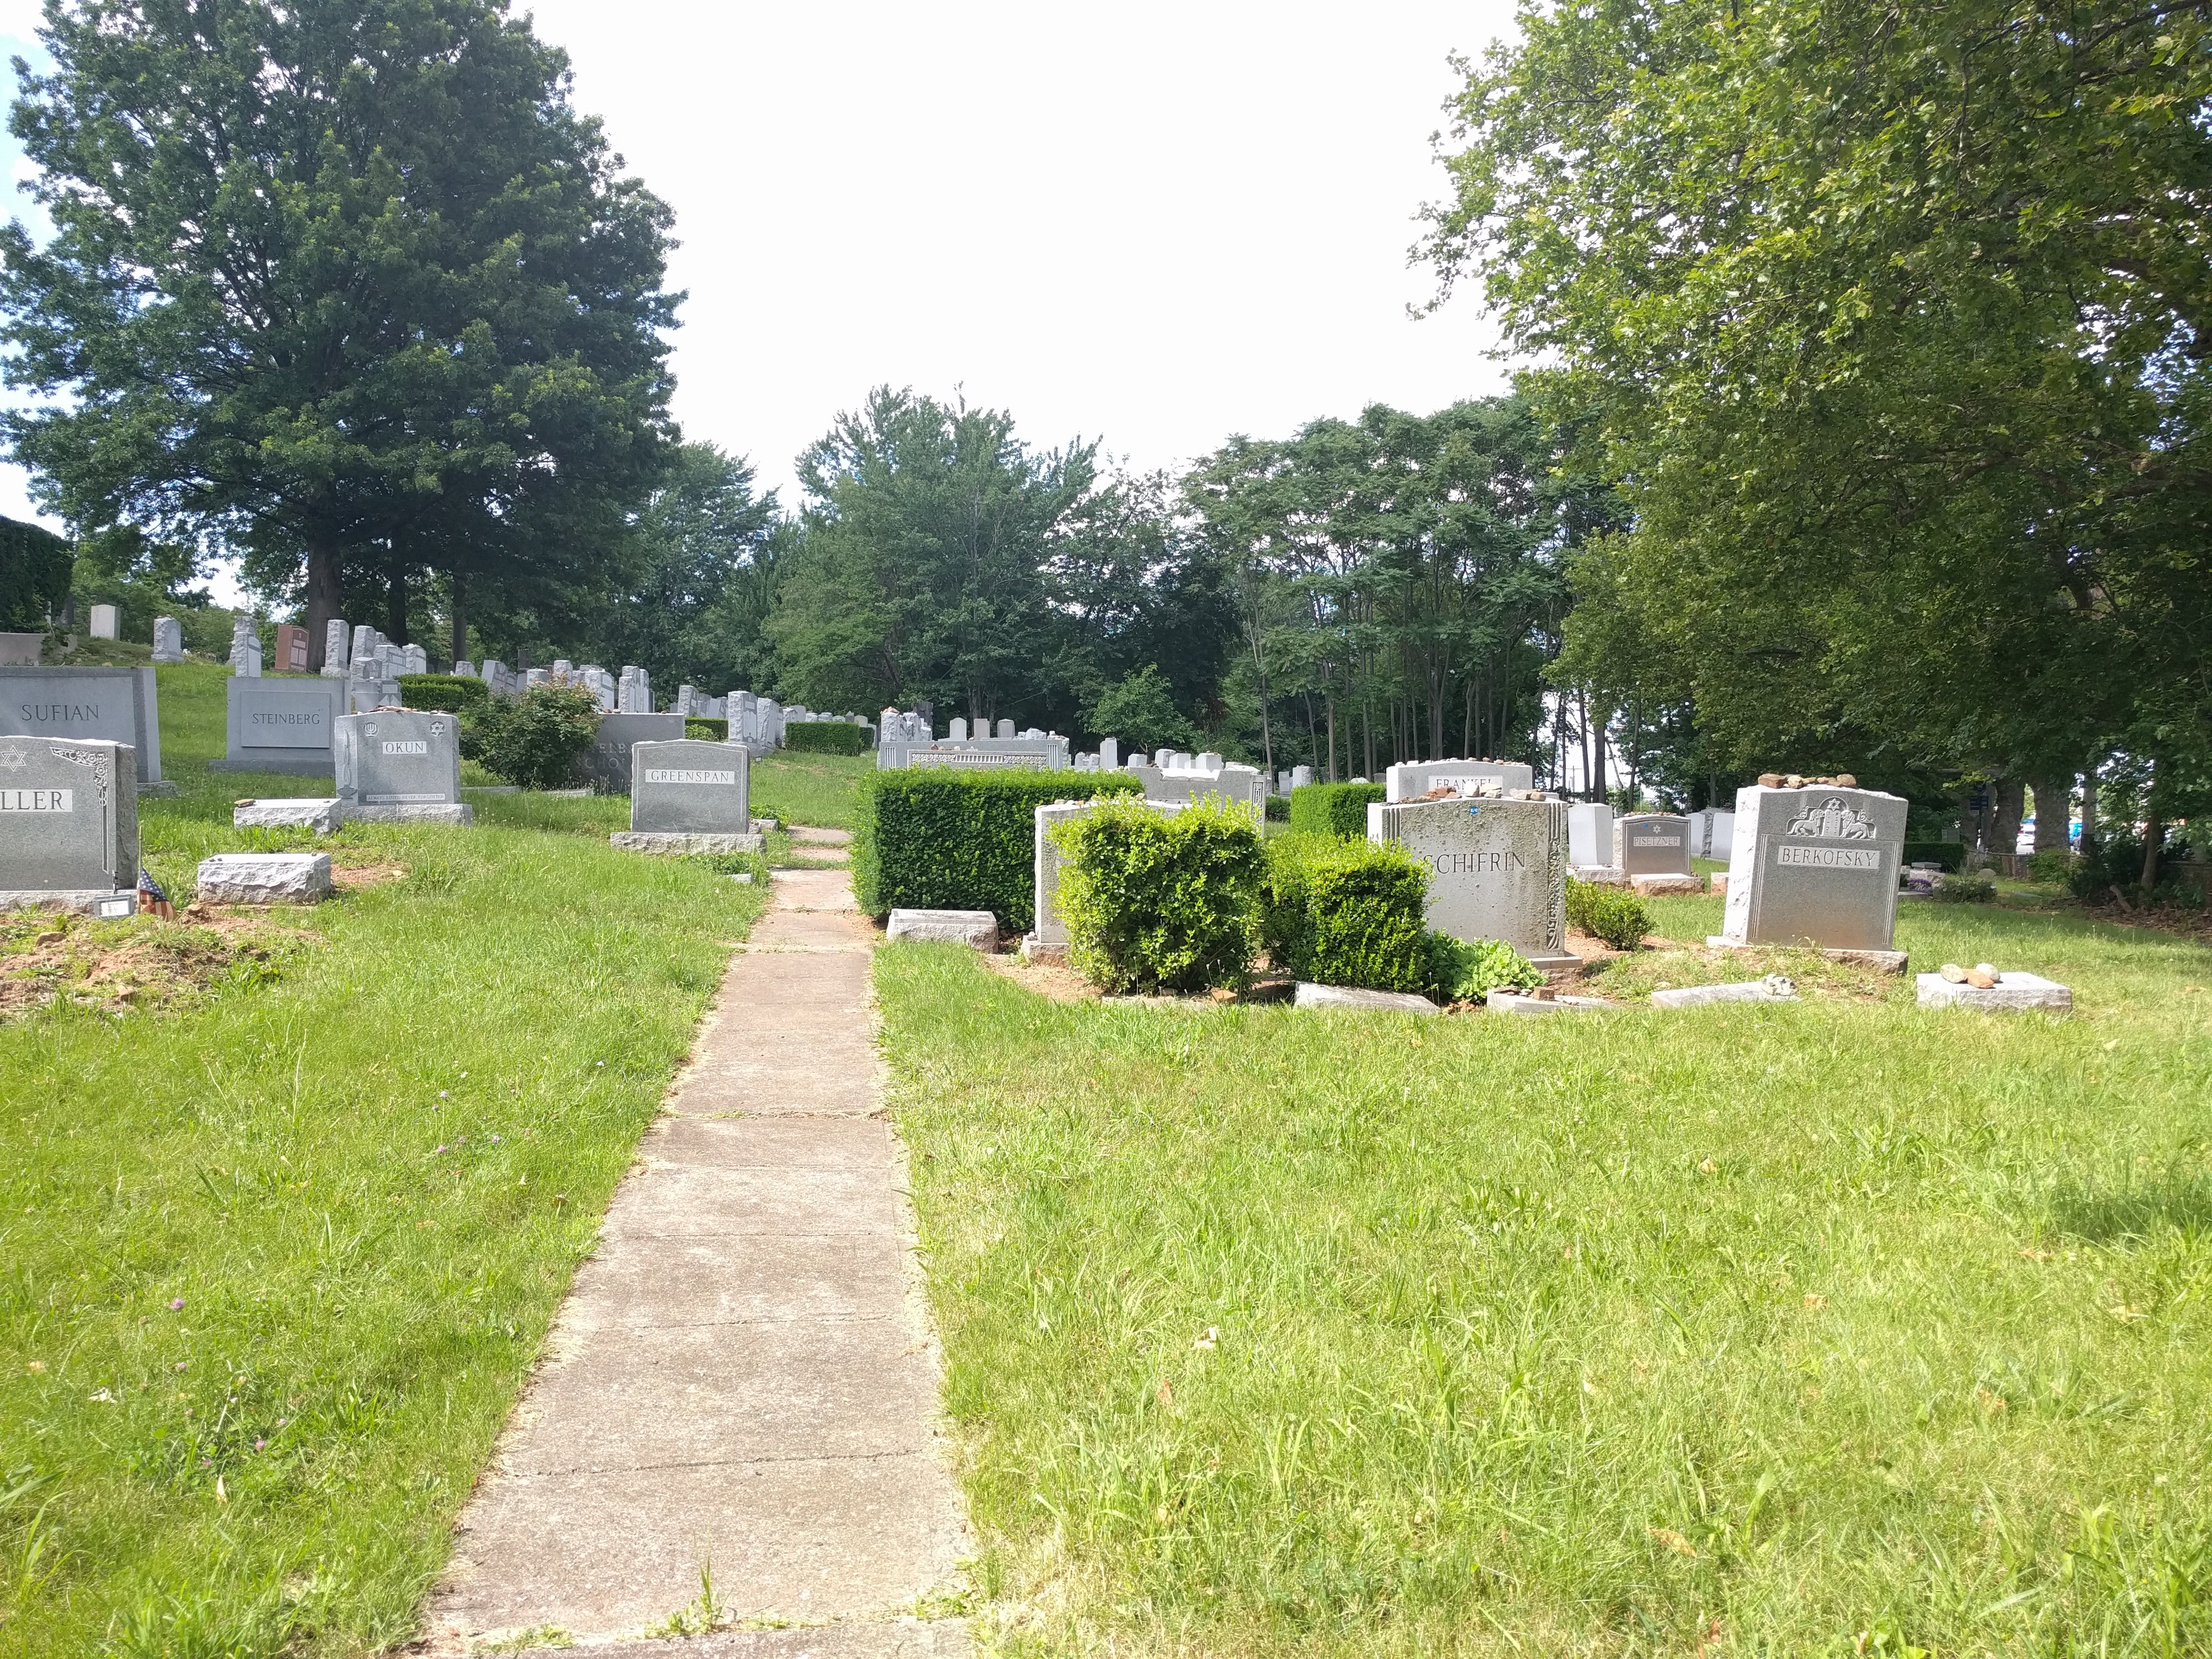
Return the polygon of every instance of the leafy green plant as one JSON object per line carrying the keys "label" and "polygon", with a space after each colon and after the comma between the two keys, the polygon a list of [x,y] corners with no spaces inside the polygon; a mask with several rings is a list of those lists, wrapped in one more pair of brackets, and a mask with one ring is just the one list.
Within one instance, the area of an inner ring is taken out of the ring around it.
{"label": "leafy green plant", "polygon": [[1361,838],[1366,835],[1366,806],[1386,799],[1384,786],[1369,783],[1316,784],[1295,787],[1290,796],[1289,823],[1294,831],[1347,838]]}
{"label": "leafy green plant", "polygon": [[1938,902],[1949,903],[1991,902],[1997,897],[1994,877],[1987,869],[1947,875],[1930,890],[1929,896]]}
{"label": "leafy green plant", "polygon": [[1089,978],[1109,991],[1190,991],[1246,983],[1261,938],[1261,901],[1267,861],[1261,836],[1248,811],[1223,802],[1202,801],[1171,816],[1135,800],[1116,799],[1050,831],[1069,860],[1060,872],[1058,902],[1068,932],[1071,962]]}
{"label": "leafy green plant", "polygon": [[495,775],[526,788],[547,789],[568,787],[575,780],[579,761],[590,747],[603,713],[595,696],[580,688],[546,684],[531,688],[517,699],[489,698],[464,726],[463,753]]}
{"label": "leafy green plant", "polygon": [[685,720],[685,737],[712,741],[726,741],[728,724],[726,718],[687,715]]}
{"label": "leafy green plant", "polygon": [[786,725],[783,736],[783,747],[794,752],[843,755],[855,755],[866,752],[869,747],[866,727],[842,721],[807,721]]}
{"label": "leafy green plant", "polygon": [[2032,854],[2025,862],[2027,879],[2041,884],[2056,884],[2065,883],[2074,860],[2071,853],[2064,849],[2051,848]]}
{"label": "leafy green plant", "polygon": [[1631,890],[1570,878],[1566,881],[1565,911],[1568,925],[1620,951],[1635,950],[1654,928],[1653,918],[1640,897]]}
{"label": "leafy green plant", "polygon": [[1403,848],[1294,832],[1269,841],[1263,939],[1275,964],[1303,981],[1425,993],[1433,985],[1425,915],[1428,872]]}
{"label": "leafy green plant", "polygon": [[1086,729],[1102,735],[1118,735],[1126,751],[1151,753],[1163,747],[1188,748],[1199,742],[1196,728],[1175,704],[1172,686],[1156,664],[1149,664],[1106,687],[1085,713]]}
{"label": "leafy green plant", "polygon": [[490,700],[490,690],[484,681],[475,677],[443,674],[399,675],[398,679],[402,700],[409,708],[465,714],[481,709]]}
{"label": "leafy green plant", "polygon": [[866,775],[850,858],[855,894],[861,908],[880,918],[895,908],[989,909],[1008,932],[1026,932],[1034,923],[1035,808],[1042,804],[1139,792],[1142,785],[1133,775],[1123,773],[1004,771],[974,773],[900,768]]}
{"label": "leafy green plant", "polygon": [[1533,988],[1544,983],[1544,975],[1510,945],[1500,940],[1462,941],[1433,930],[1427,936],[1432,994],[1445,1003],[1481,1000],[1495,990]]}
{"label": "leafy green plant", "polygon": [[1290,817],[1290,802],[1286,796],[1271,794],[1265,799],[1264,815],[1266,822],[1287,823]]}

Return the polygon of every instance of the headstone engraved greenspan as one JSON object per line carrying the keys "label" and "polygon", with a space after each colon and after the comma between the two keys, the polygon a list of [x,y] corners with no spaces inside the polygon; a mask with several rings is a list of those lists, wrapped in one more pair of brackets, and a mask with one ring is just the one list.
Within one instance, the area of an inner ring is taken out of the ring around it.
{"label": "headstone engraved greenspan", "polygon": [[678,740],[640,743],[633,745],[631,830],[750,835],[750,754],[743,744],[683,738]]}
{"label": "headstone engraved greenspan", "polygon": [[1626,814],[1614,822],[1613,864],[1631,878],[1639,875],[1691,875],[1690,822],[1682,816],[1660,813]]}
{"label": "headstone engraved greenspan", "polygon": [[1908,804],[1901,797],[1834,784],[1791,788],[1753,785],[1737,793],[1730,883],[1721,940],[1728,944],[1812,945],[1830,949],[1891,950]]}
{"label": "headstone engraved greenspan", "polygon": [[1431,869],[1425,914],[1430,926],[1461,940],[1503,939],[1541,968],[1571,967],[1578,960],[1565,947],[1565,887],[1569,853],[1568,805],[1563,801],[1488,798],[1370,804],[1368,810],[1369,839],[1402,844]]}
{"label": "headstone engraved greenspan", "polygon": [[0,666],[0,737],[23,735],[99,740],[126,745],[134,750],[139,786],[161,781],[156,678],[152,667],[62,667]]}
{"label": "headstone engraved greenspan", "polygon": [[309,776],[334,776],[336,721],[347,712],[347,688],[344,681],[318,677],[234,676],[227,682],[226,753],[222,760],[210,763],[210,769],[262,771]]}
{"label": "headstone engraved greenspan", "polygon": [[382,709],[339,716],[336,723],[335,777],[342,811],[346,819],[416,820],[465,823],[473,822],[473,810],[459,800],[458,723],[454,714],[440,711]]}
{"label": "headstone engraved greenspan", "polygon": [[94,901],[134,888],[139,865],[135,756],[130,746],[103,740],[76,740],[0,737],[0,906],[54,904],[81,910],[91,908]]}

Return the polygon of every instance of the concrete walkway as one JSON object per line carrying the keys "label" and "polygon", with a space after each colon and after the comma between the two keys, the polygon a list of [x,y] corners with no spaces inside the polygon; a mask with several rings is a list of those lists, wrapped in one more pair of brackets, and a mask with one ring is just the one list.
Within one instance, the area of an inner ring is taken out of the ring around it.
{"label": "concrete walkway", "polygon": [[[965,1529],[935,1426],[935,1354],[910,1255],[900,1147],[884,1120],[868,997],[872,933],[855,913],[843,870],[779,872],[769,910],[731,964],[690,1063],[609,1208],[599,1251],[579,1273],[542,1364],[459,1528],[455,1559],[426,1620],[432,1652],[459,1653],[528,1631],[585,1644],[672,1631],[665,1621],[700,1606],[702,1569],[709,1571],[720,1634],[622,1645],[624,1656],[814,1656],[823,1659],[887,1659],[968,1652],[961,1621],[916,1619],[918,1600],[951,1583]],[[805,1628],[729,1631],[736,1621],[787,1621]]]}

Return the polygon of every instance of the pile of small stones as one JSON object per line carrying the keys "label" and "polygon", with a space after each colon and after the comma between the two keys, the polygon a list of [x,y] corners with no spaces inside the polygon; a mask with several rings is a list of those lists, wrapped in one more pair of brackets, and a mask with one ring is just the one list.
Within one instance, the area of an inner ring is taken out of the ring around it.
{"label": "pile of small stones", "polygon": [[1761,774],[1757,780],[1759,786],[1771,788],[1778,787],[1795,789],[1814,787],[1857,787],[1856,775],[1847,773],[1832,776],[1807,777],[1798,775]]}

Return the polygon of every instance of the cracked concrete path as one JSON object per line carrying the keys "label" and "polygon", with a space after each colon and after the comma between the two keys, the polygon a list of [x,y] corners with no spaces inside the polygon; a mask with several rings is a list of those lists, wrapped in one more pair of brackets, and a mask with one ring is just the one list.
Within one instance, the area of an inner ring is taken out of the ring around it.
{"label": "cracked concrete path", "polygon": [[[856,913],[843,870],[777,872],[769,910],[733,958],[685,1071],[608,1209],[599,1251],[579,1272],[540,1366],[458,1528],[455,1556],[425,1620],[431,1651],[457,1654],[529,1632],[586,1644],[663,1632],[671,1617],[696,1608],[707,1567],[723,1631],[685,1639],[623,1644],[625,1655],[930,1656],[969,1651],[963,1621],[914,1617],[922,1599],[950,1586],[967,1536],[935,1421],[937,1363],[911,1249],[901,1149],[884,1120],[868,1000],[872,932]],[[805,1629],[730,1631],[733,1621],[788,1621]]]}

